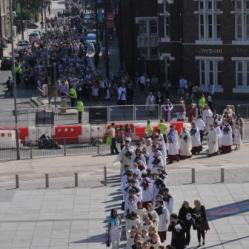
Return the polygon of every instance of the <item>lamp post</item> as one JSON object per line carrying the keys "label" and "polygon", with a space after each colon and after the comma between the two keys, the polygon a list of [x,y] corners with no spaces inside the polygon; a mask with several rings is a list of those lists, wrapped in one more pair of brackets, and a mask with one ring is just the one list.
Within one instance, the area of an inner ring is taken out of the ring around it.
{"label": "lamp post", "polygon": [[2,1],[0,1],[0,58],[4,57],[3,56],[3,37],[2,22]]}
{"label": "lamp post", "polygon": [[104,0],[104,22],[105,38],[105,54],[106,70],[106,78],[109,79],[110,77],[109,59],[109,50],[108,35],[107,18],[108,2],[108,0]]}
{"label": "lamp post", "polygon": [[12,74],[13,88],[14,106],[15,125],[16,144],[16,154],[17,160],[20,160],[20,155],[19,138],[18,124],[17,109],[17,102],[16,83],[16,77],[15,70],[16,72],[15,66],[14,47],[14,39],[13,20],[13,4],[12,0],[9,0],[10,19],[10,23],[11,39],[11,45],[12,63]]}

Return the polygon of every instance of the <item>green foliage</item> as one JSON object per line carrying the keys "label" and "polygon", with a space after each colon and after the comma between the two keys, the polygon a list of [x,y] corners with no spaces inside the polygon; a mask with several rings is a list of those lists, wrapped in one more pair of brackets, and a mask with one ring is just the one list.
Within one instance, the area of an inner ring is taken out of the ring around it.
{"label": "green foliage", "polygon": [[35,17],[36,17],[40,10],[44,2],[44,0],[15,0],[15,8],[17,16],[17,19],[21,18],[21,15],[23,19],[29,19],[29,20]]}

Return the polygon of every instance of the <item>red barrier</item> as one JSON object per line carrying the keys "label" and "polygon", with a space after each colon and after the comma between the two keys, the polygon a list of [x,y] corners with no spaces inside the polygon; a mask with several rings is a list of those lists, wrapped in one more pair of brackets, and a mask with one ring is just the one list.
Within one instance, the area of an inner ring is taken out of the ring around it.
{"label": "red barrier", "polygon": [[184,122],[182,121],[178,121],[170,123],[170,125],[173,125],[176,129],[179,134],[181,132],[184,125]]}
{"label": "red barrier", "polygon": [[24,141],[25,143],[25,141],[28,137],[29,133],[28,132],[28,128],[27,128],[21,127],[23,128],[19,128],[19,138],[23,144]]}
{"label": "red barrier", "polygon": [[54,132],[53,139],[54,139],[59,143],[64,143],[64,139],[66,143],[77,143],[79,140],[80,135],[81,137],[81,126],[79,125],[66,125],[64,126],[59,126],[55,127]]}

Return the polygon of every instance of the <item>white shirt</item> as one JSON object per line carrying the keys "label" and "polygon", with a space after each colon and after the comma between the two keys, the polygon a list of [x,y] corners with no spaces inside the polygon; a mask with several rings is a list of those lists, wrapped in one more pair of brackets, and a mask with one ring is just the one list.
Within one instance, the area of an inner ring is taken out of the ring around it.
{"label": "white shirt", "polygon": [[200,118],[198,118],[195,122],[196,127],[201,131],[204,131],[205,129],[205,125],[204,121]]}
{"label": "white shirt", "polygon": [[118,90],[118,100],[121,100],[126,101],[126,88],[124,87],[119,87]]}

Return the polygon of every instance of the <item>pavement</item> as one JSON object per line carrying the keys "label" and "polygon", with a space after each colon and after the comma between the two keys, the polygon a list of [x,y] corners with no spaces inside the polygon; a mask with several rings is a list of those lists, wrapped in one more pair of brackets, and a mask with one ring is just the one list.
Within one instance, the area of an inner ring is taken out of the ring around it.
{"label": "pavement", "polygon": [[[91,188],[82,188],[51,190],[42,189],[30,190],[12,190],[0,192],[0,249],[101,249],[106,248],[105,244],[105,235],[106,231],[105,222],[106,218],[109,213],[111,208],[120,207],[121,202],[119,189],[115,186],[107,186],[109,187]],[[247,205],[247,211],[240,209],[240,202],[249,199],[249,183],[242,184],[189,185],[179,186],[171,186],[170,190],[175,199],[175,210],[177,211],[184,200],[188,200],[192,206],[194,199],[199,199],[205,205],[207,210],[215,208],[217,216],[215,220],[210,221],[210,231],[208,231],[206,241],[206,246],[200,248],[229,249],[249,249],[249,214]],[[189,248],[196,248],[197,244],[196,232],[192,230],[192,240]],[[222,213],[225,207],[226,211],[226,216],[224,219]],[[171,235],[169,234],[166,244],[170,243],[170,239]],[[234,207],[238,210],[235,216],[233,212]],[[123,240],[122,244],[124,247],[125,243]]]}

